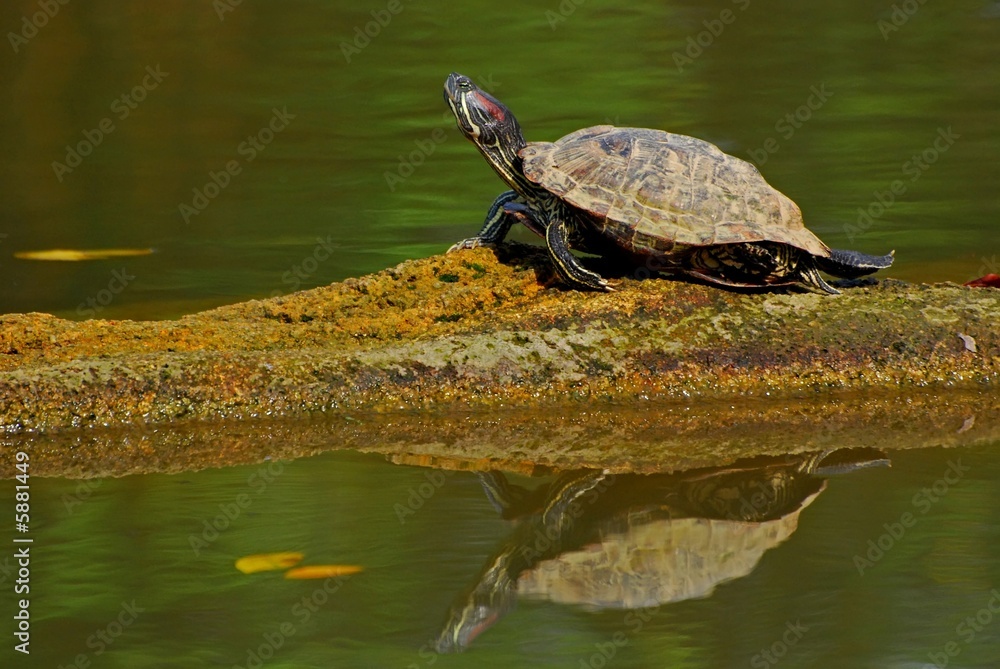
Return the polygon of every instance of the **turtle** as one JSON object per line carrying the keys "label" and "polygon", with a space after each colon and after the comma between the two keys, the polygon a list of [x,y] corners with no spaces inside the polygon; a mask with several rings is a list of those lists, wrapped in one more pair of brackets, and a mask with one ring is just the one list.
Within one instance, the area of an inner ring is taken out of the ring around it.
{"label": "turtle", "polygon": [[592,610],[644,608],[709,595],[717,584],[750,574],[766,551],[784,542],[796,529],[800,513],[825,489],[828,476],[889,464],[888,455],[875,448],[861,448],[759,457],[717,467],[646,475],[591,469],[563,471],[553,481],[530,490],[511,484],[500,470],[476,472],[487,497],[503,518],[518,524],[486,562],[473,583],[455,599],[434,643],[439,653],[460,652],[512,610],[520,598],[547,600]]}
{"label": "turtle", "polygon": [[495,199],[478,234],[453,245],[449,251],[500,244],[517,221],[544,239],[557,276],[571,288],[604,291],[614,290],[611,281],[584,266],[571,249],[620,260],[651,271],[683,275],[727,287],[748,288],[799,285],[816,292],[838,294],[820,275],[819,270],[840,278],[858,278],[891,266],[895,252],[880,257],[849,250],[832,250],[804,226],[801,210],[792,200],[767,183],[755,165],[728,154],[704,140],[660,130],[600,125],[578,130],[554,142],[526,142],[518,122],[506,106],[465,76],[454,72],[445,81],[444,96],[460,128],[509,188]]}

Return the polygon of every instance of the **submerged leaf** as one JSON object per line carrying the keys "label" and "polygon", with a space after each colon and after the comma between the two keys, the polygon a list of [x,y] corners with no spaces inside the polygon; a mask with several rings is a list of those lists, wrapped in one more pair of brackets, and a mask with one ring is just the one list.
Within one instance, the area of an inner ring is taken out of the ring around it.
{"label": "submerged leaf", "polygon": [[304,556],[302,553],[294,552],[277,552],[279,553],[257,554],[244,557],[237,560],[235,564],[236,568],[243,573],[248,574],[263,571],[269,571],[285,569],[294,565],[301,561]]}
{"label": "submerged leaf", "polygon": [[87,250],[61,249],[16,252],[13,256],[20,259],[48,261],[73,261],[96,260],[123,257],[141,256],[151,254],[155,251],[149,247],[144,249],[91,249]]}
{"label": "submerged leaf", "polygon": [[355,565],[314,565],[291,569],[285,573],[285,579],[315,579],[349,575],[363,571],[363,567]]}

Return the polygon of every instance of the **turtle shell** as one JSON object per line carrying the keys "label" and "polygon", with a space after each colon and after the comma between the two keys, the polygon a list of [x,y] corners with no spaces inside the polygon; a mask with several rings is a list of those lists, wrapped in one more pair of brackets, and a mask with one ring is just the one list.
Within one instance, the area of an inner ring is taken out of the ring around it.
{"label": "turtle shell", "polygon": [[579,130],[553,142],[530,143],[520,152],[525,176],[571,205],[594,215],[601,221],[601,232],[626,250],[642,254],[661,254],[689,247],[769,241],[786,244],[826,258],[831,254],[829,248],[804,226],[801,210],[792,200],[768,184],[754,165],[725,153],[709,142],[653,129],[625,128],[603,125]]}
{"label": "turtle shell", "polygon": [[709,596],[717,585],[750,574],[766,552],[787,540],[796,530],[800,514],[827,486],[823,483],[788,514],[773,520],[757,522],[703,518],[660,519],[644,522],[638,514],[637,521],[621,533],[605,533],[600,542],[541,562],[520,575],[517,584],[518,594],[525,597],[583,606],[590,609],[635,609]]}

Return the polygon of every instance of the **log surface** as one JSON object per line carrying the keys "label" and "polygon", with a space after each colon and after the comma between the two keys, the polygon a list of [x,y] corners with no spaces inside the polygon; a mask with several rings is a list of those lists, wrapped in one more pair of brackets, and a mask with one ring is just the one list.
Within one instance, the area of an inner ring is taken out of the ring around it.
{"label": "log surface", "polygon": [[[781,406],[832,406],[835,398],[900,395],[918,400],[878,401],[897,412],[897,424],[913,423],[946,425],[965,414],[948,405],[950,396],[994,398],[1000,376],[1000,291],[947,285],[912,285],[888,279],[848,288],[839,297],[795,292],[740,293],[671,280],[622,280],[616,293],[566,291],[552,282],[547,257],[535,248],[515,244],[496,249],[478,249],[406,262],[382,272],[278,298],[237,304],[169,321],[69,321],[42,314],[0,316],[0,427],[8,436],[198,421],[423,412],[582,414],[609,403],[634,409],[648,402],[695,410],[714,405],[729,407],[724,418],[733,426],[762,413],[785,417]],[[991,434],[995,413],[980,417],[976,432]],[[797,409],[814,428],[824,410]],[[726,427],[704,415],[700,435]]]}

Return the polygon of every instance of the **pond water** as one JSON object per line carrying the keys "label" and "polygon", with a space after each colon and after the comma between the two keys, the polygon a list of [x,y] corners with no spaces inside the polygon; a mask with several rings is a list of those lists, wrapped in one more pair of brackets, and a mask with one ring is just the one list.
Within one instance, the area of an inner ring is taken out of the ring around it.
{"label": "pond water", "polygon": [[[451,70],[470,75],[511,106],[530,140],[551,140],[598,122],[660,128],[705,139],[759,166],[766,178],[802,206],[808,226],[831,246],[898,255],[890,276],[912,281],[965,281],[999,269],[1000,11],[988,0],[952,2],[637,1],[624,6],[598,0],[533,3],[290,2],[68,3],[46,18],[35,1],[4,2],[0,19],[10,50],[0,61],[5,100],[0,114],[0,313],[42,311],[70,318],[169,318],[213,306],[317,286],[435,253],[474,233],[501,185],[447,115],[440,88]],[[337,451],[291,462],[91,481],[32,478],[32,654],[16,666],[73,667],[250,666],[287,667],[487,666],[636,667],[995,667],[1000,659],[999,468],[991,448],[891,452],[891,464],[838,473],[805,507],[782,516],[781,540],[749,552],[732,549],[688,557],[704,594],[625,609],[601,605],[547,601],[527,583],[490,582],[482,572],[525,527],[548,529],[541,512],[503,520],[483,490],[483,476],[388,464],[381,458]],[[303,551],[305,564],[358,564],[365,570],[342,581],[286,581],[279,572],[244,575],[233,566],[241,555]],[[437,655],[433,650],[451,609],[485,581],[494,598],[488,621],[463,654]],[[663,497],[610,511],[592,536],[567,538],[567,555],[595,558],[602,536],[625,533],[620,520],[662,524]],[[69,264],[16,259],[13,253],[50,248],[154,248],[150,255]],[[549,485],[510,476],[513,491]],[[730,572],[715,564],[731,554],[746,563]],[[8,557],[0,574],[6,592],[15,578]],[[3,484],[4,509],[13,506],[13,485]],[[519,571],[542,574],[533,562]]]}
{"label": "pond water", "polygon": [[[502,476],[502,482],[526,499],[504,521],[485,493],[482,474],[389,464],[383,457],[339,451],[302,459],[188,473],[88,480],[38,479],[33,480],[32,649],[29,666],[157,667],[166,666],[370,667],[486,666],[765,667],[775,662],[788,667],[930,667],[951,642],[959,652],[951,666],[996,667],[1000,628],[1000,518],[1000,467],[991,448],[893,451],[890,467],[870,450],[840,452],[839,466],[807,471],[800,456],[745,463],[738,467],[664,475],[593,478]],[[330,580],[286,580],[280,571],[242,574],[233,566],[240,556],[283,551],[302,552],[302,565],[360,565],[364,572]],[[478,586],[478,602],[493,613],[462,653],[439,655],[435,652],[451,608],[467,604]],[[514,587],[485,569],[513,563]],[[2,578],[9,586],[15,578],[8,561]],[[542,527],[542,512],[560,517]]]}
{"label": "pond water", "polygon": [[[709,140],[738,157],[755,160],[768,180],[801,205],[809,227],[831,246],[898,255],[890,275],[909,280],[967,280],[999,268],[996,227],[1000,212],[997,116],[1000,103],[1000,21],[987,0],[920,4],[914,15],[899,15],[887,0],[804,6],[791,0],[694,2],[560,2],[464,3],[460,8],[404,2],[387,15],[386,4],[306,1],[246,3],[223,0],[158,8],[97,2],[66,5],[28,40],[14,39],[0,69],[7,100],[0,113],[0,312],[47,311],[66,317],[165,318],[206,307],[326,284],[441,251],[477,231],[500,183],[471,145],[459,135],[441,97],[446,74],[461,71],[494,90],[517,114],[529,140],[552,140],[580,127],[602,123],[660,128]],[[155,248],[150,256],[81,263],[44,263],[11,258],[13,253],[43,248]],[[4,2],[0,24],[18,36],[37,2]]]}

